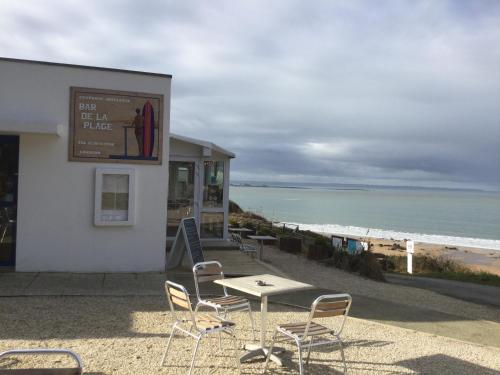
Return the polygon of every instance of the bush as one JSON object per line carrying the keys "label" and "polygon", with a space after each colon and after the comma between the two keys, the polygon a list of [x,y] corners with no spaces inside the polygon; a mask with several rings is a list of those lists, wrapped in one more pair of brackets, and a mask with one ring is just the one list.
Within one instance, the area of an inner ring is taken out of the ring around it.
{"label": "bush", "polygon": [[380,281],[386,281],[383,274],[382,269],[378,261],[376,256],[372,253],[368,252],[364,252],[355,257],[359,259],[358,264],[358,271],[361,276],[364,276],[373,280]]}
{"label": "bush", "polygon": [[330,248],[321,244],[311,244],[313,245],[309,245],[307,252],[307,258],[311,260],[320,260],[328,258],[330,255]]}
{"label": "bush", "polygon": [[352,255],[342,249],[334,249],[331,257],[322,262],[328,266],[332,266],[349,272],[355,272],[367,278],[379,281],[385,281],[382,268],[377,258],[376,254],[369,252],[364,252]]}
{"label": "bush", "polygon": [[291,253],[300,253],[302,250],[302,238],[295,236],[285,235],[281,235],[279,241],[279,246],[280,250],[285,251]]}

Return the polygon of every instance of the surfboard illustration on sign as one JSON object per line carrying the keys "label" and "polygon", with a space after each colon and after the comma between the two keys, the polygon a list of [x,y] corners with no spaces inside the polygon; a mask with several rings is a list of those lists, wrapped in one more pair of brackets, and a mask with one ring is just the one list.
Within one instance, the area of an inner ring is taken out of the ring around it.
{"label": "surfboard illustration on sign", "polygon": [[151,101],[147,101],[144,105],[142,110],[143,124],[143,145],[142,149],[143,153],[143,156],[147,158],[151,158],[153,153],[154,145],[154,111],[153,107],[150,102]]}

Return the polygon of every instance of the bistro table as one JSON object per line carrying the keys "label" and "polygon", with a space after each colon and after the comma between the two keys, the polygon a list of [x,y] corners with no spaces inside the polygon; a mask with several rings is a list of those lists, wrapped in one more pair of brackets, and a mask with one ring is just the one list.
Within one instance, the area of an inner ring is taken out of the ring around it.
{"label": "bistro table", "polygon": [[[314,286],[277,276],[268,274],[262,275],[248,276],[243,277],[219,279],[214,281],[216,283],[232,289],[238,290],[245,293],[256,296],[261,298],[261,321],[260,344],[246,344],[244,349],[249,351],[240,358],[240,363],[249,359],[260,355],[265,358],[269,351],[266,345],[267,318],[268,308],[268,296],[315,288]],[[281,366],[282,364],[281,359],[275,354],[271,354],[270,359]],[[273,348],[273,353],[283,351],[283,348]]]}
{"label": "bistro table", "polygon": [[256,240],[259,242],[259,260],[262,260],[263,258],[263,242],[267,240],[278,240],[275,237],[267,235],[249,235],[248,238]]}

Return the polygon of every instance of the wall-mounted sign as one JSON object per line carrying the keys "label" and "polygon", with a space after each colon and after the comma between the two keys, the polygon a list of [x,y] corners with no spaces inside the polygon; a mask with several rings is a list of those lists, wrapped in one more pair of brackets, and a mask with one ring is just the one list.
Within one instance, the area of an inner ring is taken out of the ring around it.
{"label": "wall-mounted sign", "polygon": [[408,253],[412,253],[413,255],[414,251],[414,241],[410,240],[407,240],[406,243],[406,250]]}
{"label": "wall-mounted sign", "polygon": [[69,161],[109,162],[154,164],[161,164],[163,128],[163,95],[87,88],[72,87],[70,103],[70,132]]}

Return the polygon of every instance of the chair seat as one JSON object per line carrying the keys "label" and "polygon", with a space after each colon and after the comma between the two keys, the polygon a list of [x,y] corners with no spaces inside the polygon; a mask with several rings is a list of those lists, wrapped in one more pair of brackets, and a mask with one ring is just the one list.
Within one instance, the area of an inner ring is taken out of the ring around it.
{"label": "chair seat", "polygon": [[209,330],[221,328],[231,327],[235,326],[235,323],[223,319],[214,315],[208,314],[202,314],[198,313],[196,316],[196,324],[198,328],[205,330]]}
{"label": "chair seat", "polygon": [[[301,322],[299,323],[293,323],[278,325],[278,329],[289,335],[303,336],[308,322]],[[324,326],[314,322],[310,322],[309,328],[307,336],[314,336],[333,333],[334,331]]]}
{"label": "chair seat", "polygon": [[211,303],[222,307],[227,306],[234,305],[238,305],[248,303],[248,301],[246,298],[238,296],[226,295],[228,296],[223,296],[205,299],[203,301]]}

